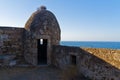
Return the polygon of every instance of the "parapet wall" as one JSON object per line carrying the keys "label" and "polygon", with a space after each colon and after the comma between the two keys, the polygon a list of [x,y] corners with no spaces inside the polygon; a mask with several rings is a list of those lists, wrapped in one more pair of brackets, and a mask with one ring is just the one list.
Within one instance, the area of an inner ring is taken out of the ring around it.
{"label": "parapet wall", "polygon": [[[62,68],[62,69],[68,66],[69,65],[75,65],[79,71],[79,73],[81,73],[85,76],[91,78],[93,80],[119,80],[120,78],[120,50],[105,49],[91,48],[83,48],[75,47],[59,46],[53,46],[53,53],[52,57],[53,56],[52,60],[54,65],[56,65],[58,67]],[[73,57],[74,55],[76,57]],[[73,60],[72,57],[73,58],[75,58]],[[75,60],[74,60],[75,59],[77,59]]]}
{"label": "parapet wall", "polygon": [[[4,57],[4,54],[6,56],[8,55],[11,56],[9,55],[16,56],[16,58],[20,58],[18,57],[22,56],[23,52],[23,34],[24,28],[20,28],[10,27],[0,27],[0,55],[2,55],[3,57],[0,58],[3,58]],[[7,57],[5,58],[10,58],[8,57]]]}

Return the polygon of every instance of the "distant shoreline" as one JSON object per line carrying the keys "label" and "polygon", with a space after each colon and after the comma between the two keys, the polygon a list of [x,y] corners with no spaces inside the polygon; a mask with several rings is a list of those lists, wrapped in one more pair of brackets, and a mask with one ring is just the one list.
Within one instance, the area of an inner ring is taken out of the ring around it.
{"label": "distant shoreline", "polygon": [[63,40],[63,41],[60,42],[120,42],[120,41],[68,41],[70,40],[66,41]]}
{"label": "distant shoreline", "polygon": [[105,42],[101,41],[61,41],[60,44],[66,46],[74,46],[79,47],[92,48],[100,48],[113,49],[120,49],[120,42],[107,42],[103,41]]}

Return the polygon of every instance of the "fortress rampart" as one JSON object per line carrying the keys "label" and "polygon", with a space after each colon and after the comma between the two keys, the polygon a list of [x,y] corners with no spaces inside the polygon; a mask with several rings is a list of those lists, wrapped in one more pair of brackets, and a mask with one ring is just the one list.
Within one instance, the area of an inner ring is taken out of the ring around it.
{"label": "fortress rampart", "polygon": [[92,79],[93,80],[119,80],[120,78],[120,50],[107,49],[93,48],[82,48],[76,47],[60,46],[53,46],[53,59],[52,57],[53,61],[54,65],[55,65],[63,69],[64,68],[65,68],[70,65],[75,65],[79,72],[83,74],[83,75]]}
{"label": "fortress rampart", "polygon": [[77,74],[82,74],[86,77],[88,77],[93,80],[120,80],[120,50],[107,49],[91,48],[83,48],[75,47],[63,46],[59,44],[61,39],[61,30],[58,23],[56,18],[53,13],[47,10],[45,6],[42,6],[41,9],[33,13],[26,23],[24,28],[6,27],[0,27],[0,66],[4,67],[5,66],[18,66],[25,65],[30,66],[53,65],[60,68],[64,70],[66,68],[69,66],[75,66],[79,73]]}
{"label": "fortress rampart", "polygon": [[[2,61],[1,62],[2,65],[6,65],[10,64],[7,62],[10,60],[12,60],[12,58],[17,58],[18,62],[20,61],[20,60],[23,56],[22,57],[23,53],[23,36],[24,28],[20,28],[10,27],[0,27],[0,55],[1,57],[0,56],[1,60],[3,60],[5,60],[3,62],[5,63],[2,64]],[[6,60],[3,59],[2,58],[6,58]]]}

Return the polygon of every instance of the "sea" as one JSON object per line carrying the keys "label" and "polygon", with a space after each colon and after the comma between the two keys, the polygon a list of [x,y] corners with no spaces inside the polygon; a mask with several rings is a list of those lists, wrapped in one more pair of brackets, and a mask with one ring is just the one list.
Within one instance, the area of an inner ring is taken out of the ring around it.
{"label": "sea", "polygon": [[74,46],[81,47],[94,48],[102,48],[115,49],[120,49],[120,42],[111,42],[97,41],[61,41],[60,44],[66,46]]}

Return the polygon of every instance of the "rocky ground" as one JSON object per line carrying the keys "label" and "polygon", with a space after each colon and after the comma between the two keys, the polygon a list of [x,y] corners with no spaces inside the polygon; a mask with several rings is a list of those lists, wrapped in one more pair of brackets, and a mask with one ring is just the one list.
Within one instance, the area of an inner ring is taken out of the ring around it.
{"label": "rocky ground", "polygon": [[[13,68],[7,67],[3,67],[5,68],[0,68],[0,80],[68,80],[65,76],[65,72],[64,74],[62,70],[61,72],[61,70],[54,67],[11,67]],[[77,79],[70,79],[73,80],[88,80],[83,77],[80,78],[82,79],[78,78],[80,79],[75,78]]]}

